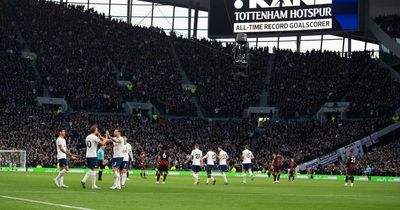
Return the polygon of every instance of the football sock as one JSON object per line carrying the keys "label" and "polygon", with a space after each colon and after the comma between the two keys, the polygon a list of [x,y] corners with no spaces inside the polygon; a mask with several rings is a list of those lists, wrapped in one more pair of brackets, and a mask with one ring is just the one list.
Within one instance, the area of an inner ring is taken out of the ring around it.
{"label": "football sock", "polygon": [[280,180],[280,174],[278,174],[277,177],[278,183]]}
{"label": "football sock", "polygon": [[167,174],[164,174],[163,177],[163,182],[167,181],[166,180]]}
{"label": "football sock", "polygon": [[96,171],[91,171],[92,186],[93,187],[97,186],[96,185]]}
{"label": "football sock", "polygon": [[244,172],[242,175],[243,182],[246,182],[246,174]]}
{"label": "football sock", "polygon": [[99,175],[98,179],[101,180],[102,178],[102,176],[103,170],[99,170]]}
{"label": "football sock", "polygon": [[122,185],[126,185],[125,184],[127,177],[127,173],[122,173],[121,176],[121,181]]}
{"label": "football sock", "polygon": [[62,176],[63,178],[63,176],[67,171],[64,169],[60,171],[56,178],[56,180],[59,180]]}
{"label": "football sock", "polygon": [[274,173],[273,178],[274,176],[274,182],[275,182],[277,177]]}
{"label": "football sock", "polygon": [[224,175],[222,175],[224,179],[224,182],[227,183],[228,181],[225,173],[222,174]]}
{"label": "football sock", "polygon": [[114,186],[118,187],[119,185],[120,187],[120,182],[119,184],[120,180],[120,173],[117,171],[115,171],[114,176]]}
{"label": "football sock", "polygon": [[86,172],[86,173],[84,177],[81,181],[84,182],[86,182],[90,175],[91,175],[91,171],[90,171]]}
{"label": "football sock", "polygon": [[162,174],[158,173],[157,174],[157,182],[159,182],[160,176]]}
{"label": "football sock", "polygon": [[349,178],[347,177],[349,176],[346,176],[345,181],[347,183]]}
{"label": "football sock", "polygon": [[59,179],[59,182],[60,186],[64,186],[63,180],[63,176],[62,175]]}

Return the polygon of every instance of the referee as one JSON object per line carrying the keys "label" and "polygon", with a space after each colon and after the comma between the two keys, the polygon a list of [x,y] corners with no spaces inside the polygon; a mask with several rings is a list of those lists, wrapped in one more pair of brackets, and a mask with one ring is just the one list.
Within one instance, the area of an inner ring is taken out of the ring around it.
{"label": "referee", "polygon": [[98,165],[100,169],[99,172],[98,181],[102,181],[102,177],[103,169],[105,168],[104,161],[104,152],[105,146],[103,146],[105,145],[101,146],[97,153],[98,159]]}

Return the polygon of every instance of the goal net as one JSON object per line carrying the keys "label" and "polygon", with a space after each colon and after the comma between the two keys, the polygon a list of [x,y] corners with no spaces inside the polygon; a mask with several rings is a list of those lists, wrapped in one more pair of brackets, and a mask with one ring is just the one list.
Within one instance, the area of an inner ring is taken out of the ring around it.
{"label": "goal net", "polygon": [[0,150],[0,171],[26,171],[26,151],[24,150]]}

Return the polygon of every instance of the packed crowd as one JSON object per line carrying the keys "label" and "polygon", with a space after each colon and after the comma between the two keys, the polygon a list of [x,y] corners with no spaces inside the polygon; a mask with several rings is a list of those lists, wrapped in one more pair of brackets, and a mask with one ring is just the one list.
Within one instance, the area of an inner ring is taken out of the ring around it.
{"label": "packed crowd", "polygon": [[399,107],[400,109],[400,85],[399,81],[394,81],[391,77],[388,69],[378,67],[378,63],[374,63],[374,64],[365,69],[358,79],[347,91],[346,100],[351,102],[351,104],[347,116],[353,118],[373,117],[374,118],[390,118]]}
{"label": "packed crowd", "polygon": [[359,160],[359,169],[364,171],[368,166],[372,168],[372,174],[377,175],[383,175],[400,176],[400,157],[399,153],[400,147],[400,139],[397,140],[385,145],[376,147],[366,153],[366,155]]}
{"label": "packed crowd", "polygon": [[241,116],[244,110],[250,106],[258,105],[265,80],[267,72],[268,58],[268,51],[263,49],[250,50],[250,59],[248,69],[242,69],[234,66],[233,61],[231,44],[225,47],[219,42],[215,41],[188,39],[174,36],[174,44],[181,63],[190,80],[197,88],[197,94],[199,101],[207,116],[228,116],[232,115]]}
{"label": "packed crowd", "polygon": [[118,88],[115,76],[117,72],[111,68],[110,64],[102,48],[101,40],[97,38],[98,34],[101,29],[91,22],[91,18],[80,10],[74,7],[65,7],[43,1],[37,1],[25,0],[25,1],[12,1],[15,12],[15,18],[20,26],[21,33],[31,50],[38,54],[37,63],[37,68],[44,81],[44,83],[48,88],[51,96],[65,98],[70,106],[76,109],[81,109],[101,111],[120,111],[123,100],[123,96],[118,93]]}
{"label": "packed crowd", "polygon": [[[12,2],[17,22],[20,26],[21,32],[28,44],[38,55],[37,67],[52,97],[64,97],[70,106],[77,110],[108,112],[121,112],[124,101],[152,102],[162,113],[174,115],[193,115],[195,108],[180,85],[181,78],[177,70],[177,64],[172,58],[171,48],[168,43],[168,38],[161,30],[150,28],[134,27],[126,23],[108,19],[103,15],[90,10],[83,11],[81,7],[58,5],[47,1],[26,0]],[[120,86],[117,80],[125,80],[133,83],[131,90],[124,85]]]}
{"label": "packed crowd", "polygon": [[389,15],[385,16],[382,16],[375,18],[375,20],[380,26],[380,27],[388,33],[388,35],[394,38],[400,38],[400,16],[398,15]]}
{"label": "packed crowd", "polygon": [[363,137],[390,124],[390,121],[386,120],[373,120],[369,121],[340,121],[335,123],[329,122],[325,123],[313,122],[272,123],[266,124],[260,127],[258,133],[256,133],[257,137],[254,143],[255,159],[260,168],[264,164],[270,162],[269,160],[273,153],[279,152],[285,156],[288,161],[289,158],[293,158],[298,162],[305,162],[314,158],[319,157],[341,147],[342,147]]}
{"label": "packed crowd", "polygon": [[163,114],[176,115],[195,115],[195,105],[190,101],[190,95],[185,93],[181,85],[181,76],[178,70],[178,66],[177,62],[174,58],[169,38],[161,29],[153,28],[147,28],[136,26],[132,27],[130,24],[112,21],[106,27],[105,37],[111,57],[115,60],[118,67],[121,71],[121,77],[125,80],[132,82],[134,89],[132,93],[135,101],[151,101]]}
{"label": "packed crowd", "polygon": [[[122,104],[127,101],[152,102],[161,114],[188,116],[196,115],[196,109],[191,100],[191,95],[183,90],[181,83],[182,78],[178,66],[178,61],[174,58],[171,43],[175,47],[180,63],[191,81],[196,87],[196,95],[206,116],[241,116],[245,108],[258,105],[265,82],[269,55],[265,49],[250,49],[249,69],[244,70],[233,65],[232,45],[223,46],[220,42],[204,40],[186,39],[175,35],[167,36],[162,29],[133,26],[123,22],[106,18],[103,14],[99,14],[92,10],[83,11],[82,7],[59,5],[43,0],[10,1],[1,1],[9,8],[2,15],[2,29],[8,32],[2,34],[6,40],[3,45],[19,46],[15,43],[18,28],[32,50],[38,54],[37,68],[45,85],[53,97],[64,97],[72,109],[101,112],[122,112]],[[282,51],[277,51],[275,58],[274,67],[271,74],[271,82],[268,87],[270,105],[279,107],[281,116],[285,118],[314,115],[319,108],[326,102],[345,100],[352,102],[350,117],[381,117],[391,115],[394,109],[398,107],[398,84],[392,81],[386,71],[381,71],[367,53],[354,53],[351,58],[343,57],[334,52],[320,52],[314,51],[301,54]],[[118,80],[124,80],[133,83],[130,87],[118,85]],[[384,95],[389,104],[377,104],[377,99]],[[19,50],[13,49],[14,54]]]}
{"label": "packed crowd", "polygon": [[[372,169],[370,175],[385,176],[400,176],[400,157],[398,152],[400,148],[400,139],[396,140],[386,144],[377,146],[373,148],[366,152],[364,156],[357,159],[356,170],[356,174],[361,175],[368,175],[368,168]],[[330,164],[324,165],[319,166],[315,171],[315,173],[322,174],[342,175],[346,173],[346,161],[339,161],[341,162]]]}
{"label": "packed crowd", "polygon": [[5,103],[25,105],[34,103],[34,98],[37,93],[38,95],[38,86],[40,86],[40,82],[36,78],[30,61],[21,57],[20,50],[22,46],[17,39],[17,35],[14,21],[9,18],[10,11],[8,6],[4,1],[0,1],[0,24],[0,64],[1,68],[0,75],[0,104],[5,104]]}
{"label": "packed crowd", "polygon": [[[240,170],[241,160],[241,152],[246,144],[250,144],[255,155],[254,169],[259,170],[267,168],[273,153],[278,152],[284,155],[287,159],[294,158],[299,162],[303,162],[319,156],[345,145],[388,125],[389,121],[382,120],[362,121],[348,121],[336,123],[285,123],[269,122],[258,128],[255,122],[246,120],[234,121],[224,121],[220,122],[190,119],[167,119],[161,118],[156,121],[152,121],[145,117],[137,117],[121,115],[103,115],[83,113],[74,113],[65,116],[48,111],[44,107],[22,106],[14,106],[7,104],[2,106],[0,113],[3,120],[0,125],[0,145],[2,149],[22,149],[27,151],[28,165],[35,166],[39,164],[43,166],[55,166],[57,162],[55,154],[55,142],[57,129],[64,126],[68,131],[67,140],[68,146],[72,153],[78,154],[79,158],[71,162],[73,166],[85,166],[84,156],[86,147],[84,140],[88,133],[91,125],[98,124],[101,132],[118,128],[127,136],[133,148],[133,152],[137,167],[140,153],[144,152],[148,155],[146,161],[149,168],[154,166],[154,158],[162,146],[168,147],[172,160],[172,165],[179,169],[189,169],[188,156],[195,143],[200,143],[202,152],[206,153],[208,149],[216,150],[217,145],[221,145],[230,156],[229,166]],[[111,160],[112,146],[110,143],[106,148],[106,159]]]}
{"label": "packed crowd", "polygon": [[363,52],[353,53],[351,58],[345,56],[341,57],[339,53],[314,51],[308,52],[304,54],[294,53],[283,51],[278,51],[275,58],[274,67],[271,77],[271,83],[268,88],[270,95],[270,101],[271,105],[280,107],[280,115],[285,118],[313,116],[325,102],[348,101],[352,103],[348,115],[350,117],[362,118],[371,117],[390,117],[396,109],[400,107],[399,82],[393,80],[386,69],[378,68],[378,63],[370,57],[369,52]]}

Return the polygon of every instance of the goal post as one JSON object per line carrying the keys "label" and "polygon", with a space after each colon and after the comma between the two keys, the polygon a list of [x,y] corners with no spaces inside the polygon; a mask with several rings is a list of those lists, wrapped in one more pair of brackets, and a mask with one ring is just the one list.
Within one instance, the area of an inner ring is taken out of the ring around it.
{"label": "goal post", "polygon": [[26,171],[26,151],[24,150],[0,150],[0,171]]}

